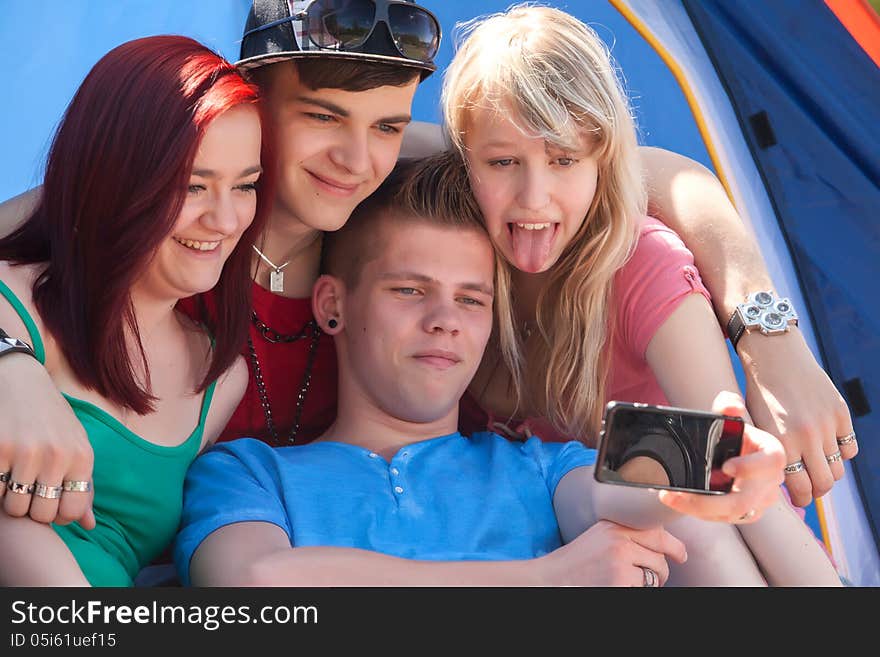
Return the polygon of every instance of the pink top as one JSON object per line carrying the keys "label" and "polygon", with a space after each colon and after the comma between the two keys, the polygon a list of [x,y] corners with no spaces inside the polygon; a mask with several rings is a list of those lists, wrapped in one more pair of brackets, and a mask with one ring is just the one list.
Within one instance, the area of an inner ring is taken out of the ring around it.
{"label": "pink top", "polygon": [[711,305],[711,297],[702,282],[692,254],[675,232],[656,219],[645,217],[642,222],[638,245],[632,257],[616,276],[614,298],[618,304],[611,362],[611,372],[606,401],[614,400],[664,404],[668,402],[646,360],[646,351],[651,340],[656,332],[686,297],[696,292],[702,294]]}
{"label": "pink top", "polygon": [[[700,293],[711,302],[709,292],[702,283],[691,253],[675,232],[656,219],[644,216],[637,246],[631,258],[617,274],[614,284],[614,298],[617,306],[612,343],[611,373],[606,401],[615,400],[662,404],[668,403],[645,357],[646,350],[654,334],[686,297],[694,293]],[[479,407],[471,395],[467,394],[461,402],[461,427],[474,430],[487,428],[507,436],[536,434],[545,440],[562,441],[571,438],[558,433],[545,418],[530,418],[506,423]]]}

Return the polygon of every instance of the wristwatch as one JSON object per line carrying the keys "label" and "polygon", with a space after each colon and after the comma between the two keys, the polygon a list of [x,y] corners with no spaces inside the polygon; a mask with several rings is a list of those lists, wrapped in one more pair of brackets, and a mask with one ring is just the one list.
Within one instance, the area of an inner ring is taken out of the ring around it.
{"label": "wristwatch", "polygon": [[771,291],[759,291],[748,295],[746,301],[738,305],[727,324],[727,333],[735,350],[742,335],[747,331],[759,330],[763,335],[775,335],[789,332],[789,325],[798,325],[798,316],[789,298],[777,298]]}
{"label": "wristwatch", "polygon": [[10,337],[1,327],[0,330],[0,357],[12,353],[25,353],[35,358],[37,357],[31,346],[27,343],[19,339]]}

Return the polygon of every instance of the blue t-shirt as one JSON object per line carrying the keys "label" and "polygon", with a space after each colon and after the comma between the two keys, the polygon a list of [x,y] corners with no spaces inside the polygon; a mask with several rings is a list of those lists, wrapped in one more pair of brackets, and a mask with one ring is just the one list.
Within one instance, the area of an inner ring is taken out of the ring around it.
{"label": "blue t-shirt", "polygon": [[524,443],[512,442],[492,433],[482,432],[466,438],[457,433],[407,445],[389,461],[361,447],[337,442],[320,442],[276,449],[250,437],[221,443],[195,461],[187,473],[181,529],[173,551],[181,582],[189,585],[189,562],[198,545],[213,531],[236,522],[256,521],[274,523],[288,534],[291,546],[331,546],[360,548],[405,558],[425,560],[502,560],[527,559],[546,554],[562,544],[552,502],[555,489],[562,477],[573,468],[594,464],[596,452],[577,442],[545,443],[535,437]]}

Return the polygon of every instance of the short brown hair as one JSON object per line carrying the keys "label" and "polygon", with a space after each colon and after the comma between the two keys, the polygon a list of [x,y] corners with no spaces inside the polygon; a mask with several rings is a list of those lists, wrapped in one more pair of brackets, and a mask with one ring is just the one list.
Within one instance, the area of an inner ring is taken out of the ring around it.
{"label": "short brown hair", "polygon": [[365,91],[384,86],[402,87],[410,83],[420,75],[418,69],[391,64],[369,61],[356,61],[337,58],[304,58],[285,61],[259,67],[248,73],[262,90],[268,91],[274,79],[273,71],[282,66],[295,66],[300,80],[304,85],[313,90],[322,89],[337,89],[350,92]]}
{"label": "short brown hair", "polygon": [[424,158],[401,160],[389,176],[375,192],[357,206],[344,226],[337,231],[325,234],[323,244],[321,272],[341,278],[350,289],[356,286],[363,266],[378,255],[381,245],[379,223],[421,223],[442,227],[470,229],[486,234],[478,205],[472,193],[465,164],[457,151],[447,151]]}

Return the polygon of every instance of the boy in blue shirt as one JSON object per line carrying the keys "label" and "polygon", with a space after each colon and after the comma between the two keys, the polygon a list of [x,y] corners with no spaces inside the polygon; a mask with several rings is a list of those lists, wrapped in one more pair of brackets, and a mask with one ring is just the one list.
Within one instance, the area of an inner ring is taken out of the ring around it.
{"label": "boy in blue shirt", "polygon": [[[312,292],[313,312],[322,329],[334,336],[339,374],[338,419],[317,441],[304,445],[275,448],[250,438],[223,443],[195,461],[187,477],[182,525],[175,547],[175,561],[183,584],[232,586],[407,585],[663,585],[669,576],[669,561],[682,564],[687,557],[684,543],[662,527],[637,529],[595,518],[591,497],[603,487],[591,479],[595,453],[578,442],[546,443],[535,437],[521,444],[484,431],[466,438],[457,433],[459,401],[476,371],[493,328],[493,301],[510,295],[505,279],[495,274],[495,256],[467,186],[467,173],[444,155],[399,166],[376,193],[360,205],[342,230],[326,235],[321,275]],[[723,559],[742,576],[741,583],[762,584],[762,578],[741,540],[712,545],[717,558],[722,544],[732,546]],[[695,526],[736,533],[734,526],[682,518]],[[618,497],[633,490],[615,487]]]}
{"label": "boy in blue shirt", "polygon": [[[331,428],[314,443],[276,449],[252,438],[223,443],[196,461],[187,478],[182,529],[174,550],[182,583],[239,585],[564,583],[556,575],[576,575],[574,561],[557,554],[563,543],[553,505],[553,492],[566,474],[594,463],[594,452],[579,443],[512,442],[488,432],[465,438],[458,433],[458,404],[480,362],[493,325],[493,300],[496,285],[494,253],[469,196],[456,188],[466,178],[438,173],[453,169],[437,159],[399,168],[377,193],[360,206],[343,229],[325,238],[324,275],[317,281],[312,298],[317,320],[335,340],[339,371],[338,418]],[[632,545],[631,585],[666,581],[666,556],[683,561],[685,546],[662,529],[638,531],[607,523],[601,552],[615,539]],[[594,570],[612,570],[591,555]],[[546,568],[536,567],[535,558],[545,558]]]}

